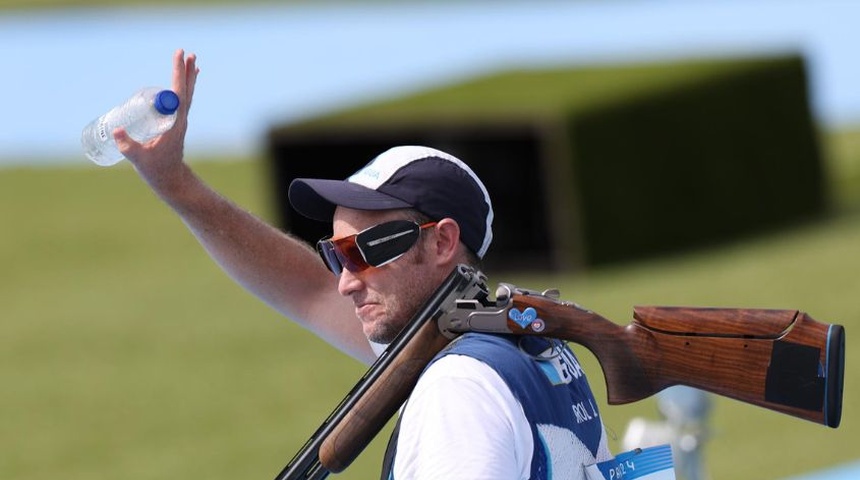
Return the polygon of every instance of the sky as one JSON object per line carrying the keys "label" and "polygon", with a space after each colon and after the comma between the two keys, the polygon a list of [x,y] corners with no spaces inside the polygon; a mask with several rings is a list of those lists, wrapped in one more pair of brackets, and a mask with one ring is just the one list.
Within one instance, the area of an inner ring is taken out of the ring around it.
{"label": "sky", "polygon": [[564,65],[577,66],[684,58],[800,53],[807,59],[812,107],[817,120],[826,128],[860,124],[860,66],[855,48],[860,44],[860,2],[852,0],[601,0],[537,1],[387,2],[287,6],[271,5],[233,7],[85,8],[0,14],[0,58],[4,64],[0,82],[6,114],[0,134],[0,165],[87,161],[79,149],[81,128],[143,86],[170,86],[171,56],[178,47],[198,54],[200,71],[186,146],[189,154],[228,153],[245,154],[263,150],[266,132],[275,125],[323,114],[329,111],[505,69]]}

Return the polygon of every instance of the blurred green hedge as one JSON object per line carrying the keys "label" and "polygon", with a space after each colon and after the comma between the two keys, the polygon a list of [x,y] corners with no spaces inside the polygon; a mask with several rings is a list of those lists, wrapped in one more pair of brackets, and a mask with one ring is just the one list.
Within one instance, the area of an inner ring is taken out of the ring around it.
{"label": "blurred green hedge", "polygon": [[[798,56],[696,60],[656,64],[639,64],[504,72],[275,128],[268,135],[280,222],[302,238],[313,240],[326,234],[327,226],[305,221],[292,213],[285,196],[287,182],[298,176],[344,178],[382,151],[396,144],[427,144],[453,153],[471,165],[484,180],[496,205],[496,239],[487,259],[489,268],[580,268],[690,248],[768,229],[819,215],[826,207],[825,179],[808,99],[804,61]],[[313,162],[295,162],[312,157]]]}

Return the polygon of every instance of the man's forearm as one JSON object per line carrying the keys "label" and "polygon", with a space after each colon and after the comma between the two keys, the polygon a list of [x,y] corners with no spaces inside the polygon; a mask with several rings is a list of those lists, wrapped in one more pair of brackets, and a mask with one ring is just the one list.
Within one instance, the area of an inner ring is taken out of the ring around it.
{"label": "man's forearm", "polygon": [[[152,189],[182,220],[207,252],[232,279],[278,311],[313,331],[349,354],[366,362],[372,359],[372,353],[356,322],[349,322],[343,317],[354,316],[352,303],[337,294],[336,279],[324,267],[313,250],[304,242],[272,226],[218,193],[202,181],[184,162],[169,176],[155,179],[142,175]],[[336,329],[328,328],[337,323]]]}

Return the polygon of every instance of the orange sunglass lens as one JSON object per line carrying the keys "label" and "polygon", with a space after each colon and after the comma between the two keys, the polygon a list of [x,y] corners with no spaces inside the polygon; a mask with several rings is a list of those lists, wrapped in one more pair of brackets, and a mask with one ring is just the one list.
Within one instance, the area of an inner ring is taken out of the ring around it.
{"label": "orange sunglass lens", "polygon": [[332,241],[334,245],[334,252],[343,267],[352,272],[358,272],[371,267],[365,261],[355,242],[355,235]]}

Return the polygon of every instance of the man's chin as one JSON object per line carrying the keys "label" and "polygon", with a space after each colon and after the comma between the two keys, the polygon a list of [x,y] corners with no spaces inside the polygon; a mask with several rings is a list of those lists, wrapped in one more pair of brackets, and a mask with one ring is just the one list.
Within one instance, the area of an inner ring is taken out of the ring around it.
{"label": "man's chin", "polygon": [[365,335],[371,342],[383,344],[390,344],[396,336],[396,333],[392,333],[385,328],[378,328],[381,326],[373,323],[372,323],[363,323],[363,331]]}

